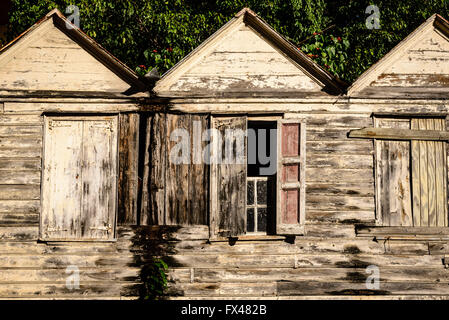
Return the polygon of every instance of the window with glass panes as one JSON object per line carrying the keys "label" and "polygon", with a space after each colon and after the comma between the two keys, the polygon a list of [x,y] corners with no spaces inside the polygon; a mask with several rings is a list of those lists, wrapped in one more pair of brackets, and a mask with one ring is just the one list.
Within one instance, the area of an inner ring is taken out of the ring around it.
{"label": "window with glass panes", "polygon": [[[261,164],[258,156],[256,163],[248,163],[247,171],[247,205],[246,203],[247,218],[246,233],[274,233],[274,225],[276,204],[276,175],[262,175],[260,168],[269,166],[266,164]],[[276,145],[276,141],[271,141],[270,130],[276,130],[276,122],[268,121],[248,121],[248,130],[254,130],[255,134],[253,139],[248,138],[248,149],[256,150],[257,154],[264,151],[266,156],[272,159],[277,159],[276,154],[270,155],[270,144],[272,149],[277,150]],[[261,138],[260,130],[265,130],[264,141]],[[264,150],[260,150],[263,144],[265,145]],[[247,157],[248,161],[250,161],[250,157]]]}

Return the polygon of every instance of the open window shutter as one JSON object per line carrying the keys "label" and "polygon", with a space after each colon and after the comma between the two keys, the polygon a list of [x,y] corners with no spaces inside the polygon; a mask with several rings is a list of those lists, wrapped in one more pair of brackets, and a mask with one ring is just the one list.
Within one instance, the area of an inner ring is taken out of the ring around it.
{"label": "open window shutter", "polygon": [[304,234],[305,206],[305,144],[306,140],[305,133],[305,124],[295,120],[278,120],[278,161],[277,184],[277,207],[276,230],[277,234],[288,235]]}
{"label": "open window shutter", "polygon": [[246,116],[240,116],[236,117],[213,117],[211,120],[211,126],[217,134],[212,135],[211,170],[211,204],[210,229],[211,237],[221,236],[230,237],[245,234],[246,230],[246,177],[247,173],[246,152],[246,138],[247,120]]}

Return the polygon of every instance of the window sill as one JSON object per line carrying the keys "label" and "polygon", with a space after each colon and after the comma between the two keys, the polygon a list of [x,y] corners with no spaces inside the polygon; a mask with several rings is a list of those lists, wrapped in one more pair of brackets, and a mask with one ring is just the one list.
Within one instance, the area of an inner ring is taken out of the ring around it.
{"label": "window sill", "polygon": [[288,237],[287,236],[271,235],[253,234],[255,235],[245,235],[233,237],[218,237],[209,239],[209,242],[213,243],[216,242],[226,242],[247,241],[286,241]]}
{"label": "window sill", "polygon": [[99,239],[40,239],[36,240],[40,243],[44,243],[49,245],[53,244],[70,243],[76,242],[93,243],[116,243],[118,239],[107,239],[103,240]]}
{"label": "window sill", "polygon": [[356,237],[374,237],[377,239],[392,239],[425,240],[449,240],[449,227],[393,227],[371,226],[356,226]]}

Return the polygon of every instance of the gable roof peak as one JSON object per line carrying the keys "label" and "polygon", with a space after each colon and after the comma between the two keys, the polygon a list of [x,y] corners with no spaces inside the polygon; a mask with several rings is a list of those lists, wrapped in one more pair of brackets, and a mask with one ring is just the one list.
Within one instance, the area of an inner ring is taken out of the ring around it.
{"label": "gable roof peak", "polygon": [[366,87],[387,68],[390,66],[400,54],[413,43],[414,39],[417,39],[422,33],[435,28],[442,32],[444,34],[449,35],[449,21],[442,17],[441,15],[434,13],[413,31],[401,41],[378,61],[371,66],[357,78],[347,90],[347,94],[350,95],[357,93]]}
{"label": "gable roof peak", "polygon": [[254,12],[254,11],[247,7],[245,7],[236,14],[235,17],[239,17],[246,14],[249,14],[255,17],[258,15]]}

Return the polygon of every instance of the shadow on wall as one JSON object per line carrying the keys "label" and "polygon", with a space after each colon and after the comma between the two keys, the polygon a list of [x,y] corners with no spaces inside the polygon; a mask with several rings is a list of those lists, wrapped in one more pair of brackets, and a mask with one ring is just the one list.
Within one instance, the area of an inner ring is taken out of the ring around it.
{"label": "shadow on wall", "polygon": [[[175,245],[177,240],[175,234],[180,228],[176,226],[133,226],[134,235],[131,239],[132,247],[130,250],[133,254],[133,267],[140,267],[140,279],[141,283],[137,289],[140,299],[145,300],[157,300],[164,299],[169,279],[167,278],[168,265],[173,266],[173,259],[168,255],[175,254]],[[170,296],[177,295],[182,295],[182,293],[177,293],[170,292]]]}

